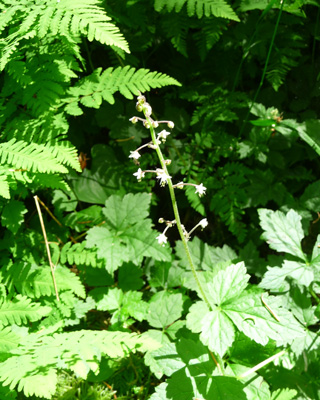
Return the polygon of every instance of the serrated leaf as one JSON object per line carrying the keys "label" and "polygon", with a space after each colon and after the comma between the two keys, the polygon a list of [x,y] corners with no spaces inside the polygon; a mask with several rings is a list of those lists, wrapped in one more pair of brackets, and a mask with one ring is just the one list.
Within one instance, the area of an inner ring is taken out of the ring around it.
{"label": "serrated leaf", "polygon": [[139,194],[128,194],[122,198],[114,195],[109,198],[106,202],[106,207],[102,210],[107,219],[106,223],[102,226],[92,228],[88,231],[86,247],[92,248],[96,246],[98,257],[106,260],[106,268],[109,273],[113,273],[117,269],[125,262],[131,262],[139,266],[144,257],[151,257],[156,260],[167,261],[171,260],[170,250],[159,245],[156,239],[157,233],[152,230],[151,220],[146,219],[150,202],[150,196],[144,193]]}
{"label": "serrated leaf", "polygon": [[17,200],[11,200],[11,201],[7,203],[2,212],[1,219],[2,225],[6,227],[15,235],[23,223],[24,221],[24,214],[28,212],[23,202],[21,202]]}
{"label": "serrated leaf", "polygon": [[152,353],[154,359],[158,364],[160,370],[166,375],[171,377],[167,381],[167,386],[162,388],[161,393],[161,397],[166,389],[166,399],[188,400],[195,399],[241,400],[245,400],[246,397],[243,391],[244,387],[242,383],[233,378],[216,376],[217,372],[217,368],[207,349],[201,342],[182,338],[178,342],[166,345]]}
{"label": "serrated leaf", "polygon": [[281,268],[277,267],[268,267],[268,270],[265,274],[259,286],[263,288],[275,291],[281,291],[288,288],[288,283],[285,281],[288,276],[294,279],[300,284],[304,285],[308,287],[314,279],[314,274],[313,267],[308,265],[304,263],[294,261],[284,260],[283,264]]}
{"label": "serrated leaf", "polygon": [[150,325],[156,328],[164,328],[172,323],[181,317],[183,309],[183,299],[181,293],[171,294],[165,291],[161,291],[154,295],[151,300],[150,303],[147,319]]}
{"label": "serrated leaf", "polygon": [[301,240],[303,239],[304,235],[301,222],[301,216],[295,211],[291,209],[287,214],[279,211],[274,211],[266,209],[258,209],[261,226],[265,232],[262,236],[267,242],[271,248],[280,252],[284,252],[289,253],[305,261],[307,261],[306,257],[301,248]]}

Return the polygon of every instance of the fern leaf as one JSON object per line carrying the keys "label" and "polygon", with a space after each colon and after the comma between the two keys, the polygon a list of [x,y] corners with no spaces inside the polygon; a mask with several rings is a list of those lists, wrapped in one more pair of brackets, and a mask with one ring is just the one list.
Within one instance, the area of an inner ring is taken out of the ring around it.
{"label": "fern leaf", "polygon": [[28,144],[26,141],[17,141],[13,139],[5,143],[0,144],[0,150],[1,164],[7,164],[11,165],[16,169],[25,169],[29,171],[46,173],[47,172],[54,172],[66,173],[69,171],[54,158],[50,150],[43,145],[39,145],[35,143]]}
{"label": "fern leaf", "polygon": [[77,243],[73,245],[70,241],[64,246],[61,251],[60,260],[62,264],[68,263],[71,265],[75,264],[78,265],[83,265],[101,268],[105,266],[105,262],[98,259],[97,255],[96,250],[92,249],[85,249],[86,242],[85,241],[81,243]]}
{"label": "fern leaf", "polygon": [[84,380],[91,369],[95,373],[99,373],[99,361],[102,355],[115,359],[126,356],[129,352],[138,350],[142,351],[153,350],[157,348],[158,344],[151,340],[141,336],[124,332],[94,331],[80,331],[65,333],[48,334],[49,330],[44,330],[35,334],[30,334],[22,339],[19,348],[10,352],[14,355],[0,364],[0,380],[5,385],[9,385],[10,389],[17,387],[18,391],[23,391],[26,396],[33,395],[50,399],[56,390],[57,380],[57,369],[65,368],[73,371]]}
{"label": "fern leaf", "polygon": [[[6,268],[8,270],[4,273],[7,285],[11,286],[14,285],[18,292],[31,298],[38,298],[44,296],[53,296],[55,292],[52,280],[50,266],[40,266],[32,265],[29,263],[16,263]],[[59,292],[70,291],[80,297],[85,297],[85,290],[78,276],[77,276],[67,268],[58,266],[55,271],[55,276]]]}
{"label": "fern leaf", "polygon": [[174,8],[176,12],[180,11],[185,3],[187,3],[187,12],[190,17],[195,15],[199,18],[205,17],[209,17],[212,15],[218,17],[229,19],[236,21],[240,21],[238,17],[229,4],[224,0],[155,0],[155,10],[160,11],[166,7],[170,13]]}
{"label": "fern leaf", "polygon": [[7,176],[5,175],[0,174],[0,196],[1,196],[7,199],[10,199],[9,182],[8,184]]}
{"label": "fern leaf", "polygon": [[12,332],[10,327],[6,327],[0,330],[0,353],[7,352],[17,347],[20,341],[20,337],[13,332]]}
{"label": "fern leaf", "polygon": [[44,307],[39,304],[31,303],[31,300],[26,297],[17,294],[16,298],[11,301],[4,300],[0,306],[0,320],[1,324],[6,325],[10,325],[14,324],[21,325],[22,323],[27,324],[28,320],[32,322],[40,319],[51,311],[51,307]]}
{"label": "fern leaf", "polygon": [[133,99],[133,95],[138,95],[140,90],[142,92],[148,91],[152,88],[157,88],[169,85],[176,85],[181,86],[179,82],[167,75],[157,72],[151,72],[147,69],[141,69],[137,70],[127,65],[126,67],[110,68],[102,72],[100,67],[92,74],[82,80],[74,87],[69,90],[69,97],[64,101],[68,104],[64,110],[72,115],[79,115],[81,110],[76,103],[80,102],[87,107],[99,108],[103,99],[111,104],[115,104],[113,94],[118,91],[125,97],[129,99]]}

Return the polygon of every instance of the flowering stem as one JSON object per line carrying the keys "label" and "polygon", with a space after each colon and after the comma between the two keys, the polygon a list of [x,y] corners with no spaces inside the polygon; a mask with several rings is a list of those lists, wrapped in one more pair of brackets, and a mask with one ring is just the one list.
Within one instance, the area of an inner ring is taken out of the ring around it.
{"label": "flowering stem", "polygon": [[[168,178],[167,181],[168,186],[172,203],[176,224],[184,247],[190,267],[192,271],[194,277],[203,299],[206,303],[210,310],[212,310],[211,306],[208,300],[200,283],[192,257],[188,245],[187,240],[184,234],[183,228],[181,222],[179,212],[175,195],[174,189],[171,178]],[[152,124],[152,120],[144,113],[147,121],[150,127],[150,131],[153,143],[159,159],[161,164],[161,167],[165,173],[169,176],[167,168],[164,157],[158,144],[156,136],[155,131]]]}

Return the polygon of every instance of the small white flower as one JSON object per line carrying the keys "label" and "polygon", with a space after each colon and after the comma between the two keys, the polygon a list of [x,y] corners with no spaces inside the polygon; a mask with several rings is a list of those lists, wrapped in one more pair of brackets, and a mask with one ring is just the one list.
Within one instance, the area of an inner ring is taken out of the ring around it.
{"label": "small white flower", "polygon": [[135,150],[136,151],[130,151],[129,159],[130,158],[132,158],[137,160],[137,159],[141,157],[140,153],[139,152]]}
{"label": "small white flower", "polygon": [[202,228],[203,229],[208,226],[208,222],[206,218],[205,218],[201,220],[198,225],[200,225]]}
{"label": "small white flower", "polygon": [[196,186],[196,193],[195,191],[196,195],[198,192],[199,196],[200,197],[205,194],[207,188],[203,186],[202,182],[200,185],[196,185],[195,188]]}
{"label": "small white flower", "polygon": [[174,127],[174,123],[171,121],[170,120],[167,124],[167,126],[171,129],[175,128]]}
{"label": "small white flower", "polygon": [[170,165],[172,161],[170,159],[166,159],[165,161],[164,159],[165,165]]}
{"label": "small white flower", "polygon": [[138,122],[138,118],[134,116],[135,117],[133,117],[128,120],[134,124]]}
{"label": "small white flower", "polygon": [[164,246],[167,242],[167,238],[164,233],[161,233],[160,235],[156,237],[157,240],[159,244],[163,246],[164,248]]}
{"label": "small white flower", "polygon": [[171,132],[165,131],[167,130],[162,130],[158,135],[158,139],[161,139],[163,143],[164,142],[166,141],[166,137],[171,134],[169,133]]}
{"label": "small white flower", "polygon": [[153,128],[157,128],[159,125],[160,124],[156,121],[153,121],[152,124]]}
{"label": "small white flower", "polygon": [[137,177],[138,181],[142,181],[140,180],[145,176],[145,172],[142,171],[140,167],[137,172],[133,174],[133,175]]}
{"label": "small white flower", "polygon": [[157,179],[161,180],[160,181],[160,185],[163,186],[165,186],[169,178],[170,180],[171,176],[167,174],[164,170],[160,169],[158,169],[156,170],[157,174]]}
{"label": "small white flower", "polygon": [[143,110],[146,116],[149,117],[150,117],[152,113],[152,109],[150,105],[147,103],[143,105]]}

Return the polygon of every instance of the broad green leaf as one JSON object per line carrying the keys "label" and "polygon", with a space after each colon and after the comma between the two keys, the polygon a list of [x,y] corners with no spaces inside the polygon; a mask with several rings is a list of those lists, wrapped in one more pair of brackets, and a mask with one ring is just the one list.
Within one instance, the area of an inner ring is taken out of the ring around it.
{"label": "broad green leaf", "polygon": [[28,212],[23,202],[16,200],[10,200],[3,209],[2,213],[1,218],[2,225],[6,227],[14,234],[16,234],[19,229],[22,225],[24,221],[24,214]]}
{"label": "broad green leaf", "polygon": [[280,252],[284,252],[289,253],[303,260],[307,261],[301,247],[301,240],[303,239],[304,235],[301,223],[301,216],[295,211],[291,209],[287,214],[279,211],[274,211],[266,209],[260,209],[258,210],[261,226],[265,232],[262,237],[268,243],[271,248]]}
{"label": "broad green leaf", "polygon": [[263,288],[275,291],[282,291],[288,287],[288,283],[285,281],[288,276],[294,279],[300,284],[304,285],[308,287],[314,279],[313,267],[305,263],[294,261],[285,260],[281,268],[279,267],[268,267],[268,270],[264,276],[259,286]]}
{"label": "broad green leaf", "polygon": [[167,261],[171,260],[170,251],[168,247],[163,247],[158,244],[156,237],[158,233],[152,229],[151,220],[145,218],[148,214],[148,209],[150,201],[150,196],[146,194],[141,193],[135,195],[129,194],[121,198],[118,196],[112,195],[106,202],[106,207],[101,211],[108,219],[103,226],[95,227],[91,228],[88,232],[87,237],[86,247],[91,248],[97,248],[97,252],[98,258],[106,259],[106,268],[109,273],[113,273],[117,269],[125,262],[131,262],[136,265],[140,265],[144,257],[151,257],[156,260]]}
{"label": "broad green leaf", "polygon": [[[259,376],[255,373],[241,379],[241,381],[245,386],[244,391],[246,394],[248,400],[270,400],[270,394],[269,387],[262,376]],[[239,376],[243,373],[245,373],[248,369],[242,365],[236,364],[230,364],[226,369],[226,374],[230,376],[235,376],[235,377]]]}
{"label": "broad green leaf", "polygon": [[312,120],[310,119],[301,124],[297,127],[297,130],[301,138],[302,139],[307,143],[320,155],[320,142],[319,137],[320,121],[318,120]]}
{"label": "broad green leaf", "polygon": [[[250,277],[246,272],[246,269],[243,262],[230,266],[225,269],[218,272],[212,281],[208,282],[204,287],[204,291],[206,296],[208,300],[211,305],[220,305],[227,302],[240,295],[247,285]],[[200,291],[198,294],[202,297]]]}
{"label": "broad green leaf", "polygon": [[181,293],[171,294],[165,291],[163,291],[155,294],[151,299],[148,313],[147,320],[152,327],[159,328],[164,328],[172,323],[181,317],[183,309],[183,299]]}
{"label": "broad green leaf", "polygon": [[315,182],[314,182],[307,186],[307,187],[304,192],[300,198],[300,203],[302,203],[303,208],[306,208],[311,211],[315,212],[319,210],[320,210],[320,180],[319,180]]}
{"label": "broad green leaf", "polygon": [[[192,258],[197,268],[197,269],[208,270],[210,271],[215,269],[216,264],[223,262],[231,262],[238,257],[236,254],[229,246],[225,245],[221,248],[215,248],[201,241],[199,238],[195,237],[193,240],[188,243]],[[179,264],[183,267],[189,269],[189,265],[188,261],[182,242],[178,241],[176,245],[176,254],[180,259]]]}
{"label": "broad green leaf", "polygon": [[103,213],[110,222],[111,226],[119,231],[126,229],[130,226],[139,222],[147,217],[149,213],[149,209],[151,198],[149,194],[144,193],[140,193],[134,194],[130,193],[122,197],[114,195],[108,198],[105,203],[105,208],[101,209]]}
{"label": "broad green leaf", "polygon": [[271,400],[292,400],[297,395],[297,391],[292,389],[279,389],[274,392],[272,392]]}
{"label": "broad green leaf", "polygon": [[143,280],[141,279],[142,273],[142,269],[138,266],[137,266],[132,263],[124,263],[119,270],[118,276],[119,286],[123,291],[134,290],[140,290],[143,285]]}
{"label": "broad green leaf", "polygon": [[245,290],[241,296],[233,302],[223,305],[223,312],[229,317],[240,331],[253,340],[262,345],[266,345],[270,339],[274,339],[279,347],[291,343],[295,338],[304,337],[305,333],[303,328],[297,321],[289,311],[281,307],[281,299],[271,296],[264,295],[264,301],[280,321],[276,319],[265,306],[259,294]]}
{"label": "broad green leaf", "polygon": [[200,338],[203,343],[208,346],[210,350],[217,353],[222,357],[228,349],[232,344],[235,338],[235,329],[233,324],[231,320],[222,312],[218,308],[216,310],[209,312],[202,321],[201,332]]}

